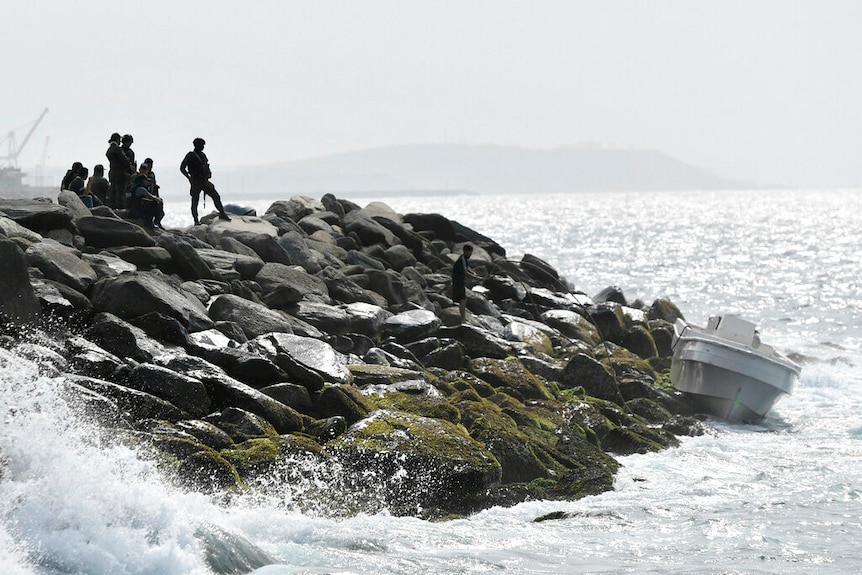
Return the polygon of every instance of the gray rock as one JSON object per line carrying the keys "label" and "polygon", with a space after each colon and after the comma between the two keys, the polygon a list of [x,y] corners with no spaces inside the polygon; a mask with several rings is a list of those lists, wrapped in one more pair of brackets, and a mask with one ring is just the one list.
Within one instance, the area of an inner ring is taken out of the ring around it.
{"label": "gray rock", "polygon": [[347,315],[348,315],[352,331],[366,336],[372,339],[378,339],[383,334],[384,324],[387,319],[393,315],[390,312],[378,305],[362,302],[355,302],[342,306]]}
{"label": "gray rock", "polygon": [[203,359],[190,356],[173,357],[165,366],[199,380],[205,385],[208,394],[215,409],[225,409],[236,407],[258,415],[273,425],[277,432],[283,434],[302,430],[302,417],[298,412],[253,388],[230,377],[219,368]]}
{"label": "gray rock", "polygon": [[94,285],[91,300],[95,310],[112,313],[124,319],[131,319],[152,312],[159,312],[178,320],[191,332],[199,331],[211,328],[213,323],[203,305],[196,299],[160,279],[156,274],[145,272],[132,272],[109,278],[102,278]]}
{"label": "gray rock", "polygon": [[231,294],[218,296],[212,303],[209,310],[210,316],[214,321],[231,321],[240,326],[246,336],[251,339],[267,333],[278,332],[292,334],[293,329],[288,319],[282,314],[265,306]]}
{"label": "gray rock", "polygon": [[488,332],[469,325],[463,325],[452,327],[444,327],[439,329],[438,336],[453,339],[459,342],[463,347],[467,356],[472,358],[485,357],[503,359],[511,355],[516,355],[516,351],[511,343],[499,338]]}
{"label": "gray rock", "polygon": [[155,358],[165,355],[169,349],[150,337],[142,330],[109,313],[100,313],[95,316],[91,325],[85,332],[86,337],[111,353],[122,358],[129,358],[137,362],[152,362]]}
{"label": "gray rock", "polygon": [[390,247],[401,243],[400,239],[385,227],[360,211],[356,211],[346,214],[342,220],[344,232],[356,234],[364,246],[369,246],[375,244],[382,244],[386,247]]}
{"label": "gray rock", "polygon": [[66,208],[71,212],[73,219],[75,219],[92,215],[90,211],[76,193],[69,190],[60,190],[58,197],[58,204]]}
{"label": "gray rock", "polygon": [[338,335],[343,335],[352,331],[351,316],[344,309],[334,306],[322,303],[309,301],[300,301],[291,312],[291,315],[314,326],[327,334]]}
{"label": "gray rock", "polygon": [[21,238],[29,242],[37,242],[43,239],[41,235],[35,232],[30,230],[11,219],[0,214],[0,237],[13,238]]}
{"label": "gray rock", "polygon": [[369,284],[368,289],[382,296],[386,299],[389,308],[400,309],[408,301],[401,276],[396,272],[382,272],[370,269],[367,273],[369,280]]}
{"label": "gray rock", "polygon": [[0,316],[8,319],[16,323],[31,323],[37,320],[41,313],[41,307],[38,299],[30,282],[26,258],[20,247],[13,240],[0,239],[0,262],[3,262],[3,272],[0,276]]}
{"label": "gray rock", "polygon": [[163,248],[169,252],[172,259],[173,268],[180,277],[187,280],[212,279],[217,279],[219,276],[215,274],[208,264],[190,244],[170,234],[161,234],[156,241],[157,246]]}
{"label": "gray rock", "polygon": [[286,265],[292,265],[292,262],[288,254],[272,235],[266,233],[242,232],[237,232],[230,230],[226,230],[221,238],[228,237],[235,239],[253,250],[263,261],[280,263]]}
{"label": "gray rock", "polygon": [[167,368],[149,364],[141,364],[134,367],[123,381],[127,386],[163,399],[183,410],[195,416],[203,416],[211,411],[211,402],[204,385],[197,379],[178,373]]}
{"label": "gray rock", "polygon": [[549,326],[557,330],[566,337],[582,341],[590,345],[596,345],[602,341],[602,339],[596,327],[587,319],[576,312],[562,309],[553,309],[545,312],[541,314],[541,319]]}
{"label": "gray rock", "polygon": [[398,342],[405,342],[416,341],[436,334],[441,326],[442,322],[434,313],[427,310],[410,310],[388,317],[384,323],[384,335],[393,336]]}
{"label": "gray rock", "polygon": [[291,407],[301,413],[307,413],[311,411],[312,407],[311,397],[309,391],[306,387],[292,383],[279,383],[277,384],[268,386],[261,389],[261,392],[273,398],[283,404]]}
{"label": "gray rock", "polygon": [[47,279],[53,280],[68,286],[80,292],[85,292],[97,281],[97,275],[90,265],[81,259],[78,251],[53,241],[47,240],[29,246],[26,252],[27,259],[30,265],[39,269]]}
{"label": "gray rock", "polygon": [[70,382],[100,394],[114,401],[120,410],[127,414],[134,421],[149,419],[174,421],[187,416],[182,410],[168,401],[149,393],[96,378],[79,375],[68,374],[64,377]]}
{"label": "gray rock", "polygon": [[414,266],[417,262],[417,260],[408,248],[402,244],[387,248],[384,253],[384,257],[394,269],[400,272],[405,268],[409,266]]}
{"label": "gray rock", "polygon": [[109,251],[122,259],[140,268],[151,268],[156,267],[170,269],[173,264],[171,255],[167,250],[161,247],[151,246],[147,247],[125,246],[120,247],[111,247]]}
{"label": "gray rock", "polygon": [[84,237],[87,245],[96,248],[101,248],[121,246],[135,246],[150,247],[155,246],[155,240],[140,226],[117,218],[96,216],[85,216],[77,219],[75,223],[79,231]]}
{"label": "gray rock", "polygon": [[324,205],[319,201],[305,196],[297,195],[288,200],[282,200],[274,202],[266,211],[267,214],[274,214],[279,217],[289,219],[298,222],[303,218],[317,211],[325,211]]}
{"label": "gray rock", "polygon": [[96,273],[99,278],[106,277],[112,277],[123,273],[137,271],[138,267],[134,264],[126,261],[115,254],[106,251],[95,254],[82,254],[82,260],[89,264]]}
{"label": "gray rock", "polygon": [[[263,267],[265,262],[250,249],[251,255],[229,252],[229,251],[213,249],[198,249],[197,253],[207,264],[211,269],[215,270],[223,277],[227,277],[231,271],[238,273],[240,279],[253,279],[258,272]],[[224,238],[224,240],[230,240],[242,245],[231,238]]]}
{"label": "gray rock", "polygon": [[47,230],[70,227],[73,215],[71,211],[65,207],[55,204],[49,200],[43,199],[6,199],[0,198],[0,209],[7,217],[20,225],[33,231]]}
{"label": "gray rock", "polygon": [[286,354],[302,365],[320,374],[328,383],[345,384],[350,383],[351,379],[350,371],[346,368],[347,360],[346,356],[338,352],[329,344],[321,340],[305,337],[280,333],[271,333],[256,340],[250,341],[248,345],[253,349],[262,347],[272,354]]}
{"label": "gray rock", "polygon": [[303,300],[328,304],[332,304],[326,284],[322,279],[309,274],[303,269],[276,263],[266,263],[255,277],[255,281],[261,286],[265,293],[273,291],[279,288],[286,289],[292,289],[301,294]]}

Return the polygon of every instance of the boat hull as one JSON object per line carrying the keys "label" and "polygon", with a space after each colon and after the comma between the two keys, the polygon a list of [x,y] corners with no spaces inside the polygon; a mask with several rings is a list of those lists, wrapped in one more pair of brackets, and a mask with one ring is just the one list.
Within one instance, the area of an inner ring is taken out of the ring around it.
{"label": "boat hull", "polygon": [[796,364],[778,356],[762,354],[750,347],[690,328],[686,329],[677,329],[671,371],[671,380],[677,389],[690,397],[704,412],[730,421],[757,422],[763,419],[782,396],[792,393],[801,370]]}

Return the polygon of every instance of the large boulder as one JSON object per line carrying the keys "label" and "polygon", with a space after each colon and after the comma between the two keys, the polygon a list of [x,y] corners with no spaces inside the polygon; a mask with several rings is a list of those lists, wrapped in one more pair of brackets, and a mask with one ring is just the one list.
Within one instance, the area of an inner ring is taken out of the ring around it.
{"label": "large boulder", "polygon": [[3,272],[0,276],[0,319],[6,319],[18,323],[30,323],[36,320],[41,312],[41,307],[30,281],[25,254],[14,241],[6,239],[0,239],[0,262],[3,262]]}
{"label": "large boulder", "polygon": [[279,332],[292,334],[293,330],[289,321],[284,315],[263,305],[251,301],[232,294],[226,294],[218,297],[211,303],[209,313],[213,321],[232,321],[241,327],[246,337],[253,338],[272,332]]}
{"label": "large boulder", "polygon": [[564,369],[561,386],[565,388],[583,387],[588,395],[601,399],[613,402],[619,405],[623,405],[625,401],[621,393],[614,374],[600,362],[584,354],[579,354],[568,363]]}
{"label": "large boulder", "polygon": [[212,328],[213,323],[203,305],[195,298],[188,296],[153,273],[143,272],[133,272],[100,279],[94,286],[91,300],[95,309],[104,312],[109,312],[125,319],[132,319],[153,312],[158,312],[177,319],[191,332]]}
{"label": "large boulder", "polygon": [[312,198],[305,196],[298,195],[286,200],[280,200],[275,202],[267,209],[266,213],[276,215],[282,218],[289,219],[296,222],[316,211],[324,211],[325,209],[321,202]]}
{"label": "large boulder", "polygon": [[278,433],[284,434],[301,431],[303,426],[302,417],[298,412],[263,393],[226,375],[223,370],[202,359],[189,356],[172,357],[164,366],[201,381],[204,385],[215,409],[239,408],[260,416],[272,425]]}
{"label": "large boulder", "polygon": [[20,238],[25,240],[28,242],[37,242],[43,239],[41,235],[19,224],[10,218],[0,215],[0,237],[13,238]]}
{"label": "large boulder", "polygon": [[345,233],[355,233],[365,247],[376,244],[382,244],[386,247],[390,247],[402,243],[391,231],[360,211],[354,211],[345,215],[342,221],[343,228]]}
{"label": "large boulder", "polygon": [[213,271],[204,259],[198,254],[197,250],[188,243],[170,234],[163,234],[156,240],[157,246],[162,247],[170,253],[174,269],[179,276],[187,280],[212,279],[217,279],[218,275],[213,273]]}
{"label": "large boulder", "polygon": [[94,342],[110,353],[122,358],[128,358],[138,362],[151,362],[156,358],[166,355],[169,349],[150,337],[142,330],[124,321],[120,318],[110,313],[98,313],[85,333],[86,337]]}
{"label": "large boulder", "polygon": [[248,350],[270,356],[276,364],[283,366],[278,356],[283,354],[288,356],[299,365],[320,375],[326,382],[338,384],[346,384],[351,382],[352,377],[346,366],[347,358],[327,343],[318,339],[283,333],[272,333],[251,341],[247,344]]}
{"label": "large boulder", "polygon": [[351,326],[351,316],[342,308],[318,302],[304,301],[300,301],[291,311],[291,315],[314,326],[322,331],[332,335],[343,335],[352,331]]}
{"label": "large boulder", "polygon": [[77,219],[75,223],[80,233],[85,239],[86,245],[96,248],[103,248],[121,246],[141,246],[148,247],[155,246],[155,240],[140,226],[117,218],[94,216],[85,216]]}
{"label": "large boulder", "polygon": [[49,200],[43,199],[6,199],[0,198],[0,211],[12,220],[24,227],[37,232],[47,230],[69,228],[71,224],[73,216],[72,212],[65,207],[55,204]]}
{"label": "large boulder", "polygon": [[272,262],[264,265],[256,275],[255,280],[266,293],[278,290],[286,290],[300,296],[296,301],[303,300],[330,304],[331,301],[325,281],[308,273],[302,268]]}
{"label": "large boulder", "polygon": [[602,340],[601,335],[595,326],[587,319],[580,314],[574,311],[563,309],[552,309],[541,314],[541,320],[549,326],[557,330],[566,337],[584,342],[591,346],[599,344]]}
{"label": "large boulder", "polygon": [[115,254],[105,251],[96,254],[82,254],[82,260],[89,264],[96,273],[99,278],[106,277],[112,277],[124,273],[138,271],[138,266],[121,258]]}
{"label": "large boulder", "polygon": [[29,264],[39,269],[47,279],[53,280],[68,286],[80,292],[86,292],[97,279],[97,275],[90,265],[82,260],[78,251],[51,240],[46,240],[29,246],[26,253]]}
{"label": "large boulder", "polygon": [[260,269],[264,266],[264,262],[251,250],[252,254],[234,253],[228,251],[217,249],[212,249],[200,248],[196,250],[198,254],[209,267],[220,275],[227,277],[233,272],[238,274],[241,279],[253,279]]}
{"label": "large boulder", "polygon": [[133,389],[153,395],[163,399],[190,414],[196,416],[202,416],[211,412],[211,402],[204,385],[198,380],[176,372],[164,367],[148,364],[139,364],[132,369],[124,380],[125,385]]}
{"label": "large boulder", "polygon": [[331,454],[353,471],[356,482],[365,479],[372,482],[368,487],[376,491],[390,511],[396,514],[415,514],[418,509],[431,509],[444,512],[456,512],[470,506],[473,499],[499,482],[501,475],[500,465],[491,453],[480,443],[471,438],[462,427],[444,420],[419,416],[404,412],[380,410],[350,427],[345,434],[327,444],[325,451]]}
{"label": "large boulder", "polygon": [[90,211],[83,202],[78,194],[69,190],[60,190],[58,197],[58,203],[69,210],[72,214],[73,218],[75,219],[92,215]]}
{"label": "large boulder", "polygon": [[433,312],[422,309],[410,310],[388,317],[384,323],[384,334],[392,336],[399,342],[410,342],[419,340],[434,335],[441,326],[441,321]]}
{"label": "large boulder", "polygon": [[[236,231],[228,229],[224,231],[222,237],[230,237],[250,248],[265,262],[274,262],[289,265],[293,263],[288,254],[278,242],[273,234],[260,232],[244,231]],[[212,245],[219,245],[217,242]]]}
{"label": "large boulder", "polygon": [[261,234],[267,235],[273,238],[277,237],[278,233],[277,228],[270,223],[261,218],[254,216],[239,216],[232,217],[231,221],[213,220],[205,229],[205,238],[208,243],[214,246],[219,245],[224,237],[233,237],[239,234],[250,234],[254,235]]}
{"label": "large boulder", "polygon": [[355,333],[359,333],[374,339],[378,339],[383,332],[384,323],[392,314],[380,306],[369,303],[359,302],[355,302],[342,306],[350,320],[351,331]]}

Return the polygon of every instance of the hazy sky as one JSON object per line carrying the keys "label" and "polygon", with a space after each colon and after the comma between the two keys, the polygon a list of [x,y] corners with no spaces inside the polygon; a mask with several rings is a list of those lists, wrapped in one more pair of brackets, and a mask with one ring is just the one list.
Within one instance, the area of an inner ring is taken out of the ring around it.
{"label": "hazy sky", "polygon": [[619,147],[652,148],[728,177],[754,180],[763,184],[862,186],[862,0],[670,0],[616,1],[546,0],[212,1],[152,0],[145,2],[5,1],[2,10],[3,88],[0,92],[0,136],[14,130],[19,140],[45,107],[51,109],[19,159],[25,167],[39,162],[48,136],[48,165],[102,162],[110,132],[133,133],[138,157],[152,156],[161,170],[178,164],[195,136],[205,137],[213,166],[277,162],[382,145],[416,143],[512,144],[543,149],[592,142]]}

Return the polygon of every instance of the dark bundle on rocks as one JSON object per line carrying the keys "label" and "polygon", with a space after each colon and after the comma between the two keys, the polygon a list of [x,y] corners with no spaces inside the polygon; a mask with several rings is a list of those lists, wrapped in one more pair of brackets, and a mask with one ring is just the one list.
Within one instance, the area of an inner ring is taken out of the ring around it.
{"label": "dark bundle on rocks", "polygon": [[[341,512],[374,511],[381,504],[394,513],[430,517],[469,513],[491,506],[539,498],[572,499],[610,489],[618,464],[612,455],[657,451],[675,443],[675,434],[700,431],[687,406],[668,385],[671,324],[681,313],[669,300],[629,305],[620,288],[609,288],[593,298],[579,292],[549,264],[528,253],[514,262],[495,241],[439,214],[398,214],[380,202],[361,207],[327,194],[320,202],[303,196],[275,203],[263,217],[237,216],[228,222],[211,218],[187,230],[147,230],[103,207],[96,216],[67,195],[60,206],[49,201],[0,200],[0,309],[7,348],[34,353],[28,333],[53,334],[52,367],[68,381],[62,393],[89,398],[81,402],[106,425],[123,428],[130,440],[154,446],[179,484],[206,491],[254,489],[260,479],[293,481],[298,456],[333,471],[332,486],[323,497]],[[451,297],[451,267],[466,242],[474,246],[471,266],[487,278],[468,292],[466,324]]]}

